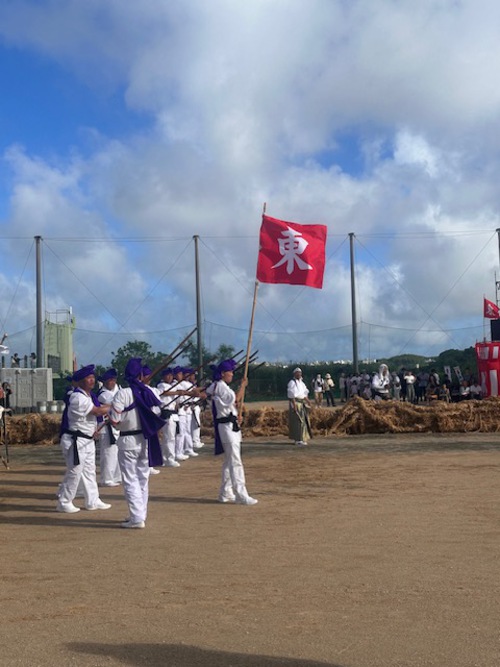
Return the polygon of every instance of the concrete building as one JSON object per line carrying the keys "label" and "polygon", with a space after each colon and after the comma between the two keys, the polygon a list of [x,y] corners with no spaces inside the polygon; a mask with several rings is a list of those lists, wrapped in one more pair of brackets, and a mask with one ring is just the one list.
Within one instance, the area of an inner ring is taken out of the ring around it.
{"label": "concrete building", "polygon": [[54,313],[47,313],[46,316],[44,330],[44,367],[52,369],[54,377],[63,377],[68,374],[72,374],[74,369],[73,332],[76,326],[75,319],[71,308],[64,310],[59,310]]}

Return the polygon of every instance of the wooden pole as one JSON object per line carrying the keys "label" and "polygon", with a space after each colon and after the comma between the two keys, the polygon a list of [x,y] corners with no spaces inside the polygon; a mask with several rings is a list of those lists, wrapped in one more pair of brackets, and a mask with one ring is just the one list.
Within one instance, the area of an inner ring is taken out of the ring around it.
{"label": "wooden pole", "polygon": [[[249,361],[251,354],[251,348],[252,342],[254,321],[259,283],[257,279],[255,282],[252,308],[246,355],[243,379],[246,383],[248,376],[248,371]],[[245,392],[245,385],[242,390],[241,394],[240,403],[238,407],[238,415],[241,421],[243,410]],[[266,202],[263,205],[263,211],[262,215],[264,215],[266,211]]]}

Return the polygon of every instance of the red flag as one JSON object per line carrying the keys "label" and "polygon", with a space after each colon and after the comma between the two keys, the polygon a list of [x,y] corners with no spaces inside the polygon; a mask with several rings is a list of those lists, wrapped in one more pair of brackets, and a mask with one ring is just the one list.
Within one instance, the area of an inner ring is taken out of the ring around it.
{"label": "red flag", "polygon": [[263,215],[260,233],[260,245],[257,268],[257,280],[266,283],[283,283],[297,285],[305,285],[321,289],[323,284],[323,277],[325,262],[325,250],[327,231],[326,225],[305,225],[279,220]]}
{"label": "red flag", "polygon": [[494,303],[484,298],[484,318],[496,319],[500,318],[500,310],[498,306]]}

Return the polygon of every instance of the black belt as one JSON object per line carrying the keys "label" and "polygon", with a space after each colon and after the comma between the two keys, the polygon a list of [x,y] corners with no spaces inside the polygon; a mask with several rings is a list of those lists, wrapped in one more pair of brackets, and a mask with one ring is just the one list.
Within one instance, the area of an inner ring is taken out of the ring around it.
{"label": "black belt", "polygon": [[129,436],[142,435],[144,431],[140,430],[131,430],[129,431],[120,431],[120,435],[121,437],[125,436]]}
{"label": "black belt", "polygon": [[73,463],[75,466],[80,464],[79,456],[78,452],[77,443],[77,438],[79,437],[90,440],[94,439],[94,435],[89,435],[84,433],[79,430],[74,430],[74,431],[67,429],[63,429],[61,434],[68,434],[72,436],[73,446]]}
{"label": "black belt", "polygon": [[116,444],[116,438],[114,434],[113,429],[110,423],[108,422],[107,421],[106,426],[108,431],[110,443],[112,445]]}
{"label": "black belt", "polygon": [[226,417],[216,418],[216,424],[232,423],[232,429],[234,432],[238,432],[241,430],[237,421],[237,417],[235,415],[231,415]]}
{"label": "black belt", "polygon": [[174,410],[171,410],[167,408],[162,408],[161,411],[160,415],[162,419],[167,420],[173,415],[178,413]]}

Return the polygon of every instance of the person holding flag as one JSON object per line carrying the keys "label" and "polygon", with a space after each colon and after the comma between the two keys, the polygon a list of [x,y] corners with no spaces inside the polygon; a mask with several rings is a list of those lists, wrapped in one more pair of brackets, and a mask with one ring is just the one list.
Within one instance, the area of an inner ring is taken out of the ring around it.
{"label": "person holding flag", "polygon": [[226,359],[213,368],[213,382],[206,390],[206,396],[212,400],[212,411],[214,419],[215,441],[215,454],[224,454],[221,484],[218,497],[218,501],[222,503],[234,503],[248,506],[257,504],[257,500],[249,495],[246,486],[245,474],[241,457],[241,430],[238,415],[238,405],[243,399],[245,388],[249,380],[244,376],[236,393],[229,386],[233,380],[236,363],[234,359]]}

